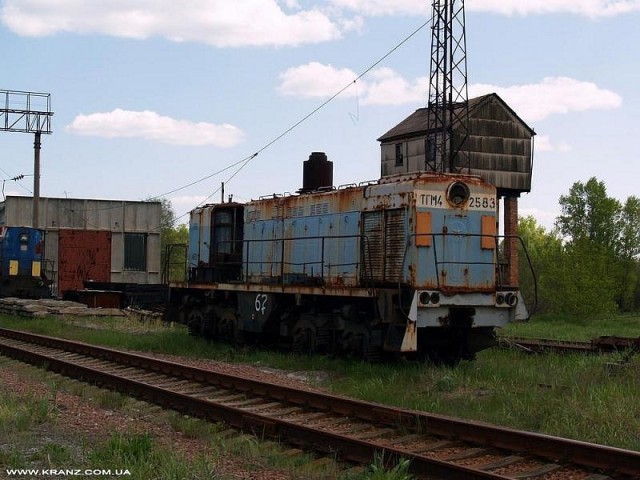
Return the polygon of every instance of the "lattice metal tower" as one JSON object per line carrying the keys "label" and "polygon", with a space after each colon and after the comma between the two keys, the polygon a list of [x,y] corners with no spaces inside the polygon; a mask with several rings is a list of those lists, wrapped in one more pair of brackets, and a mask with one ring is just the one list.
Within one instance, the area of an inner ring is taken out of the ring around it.
{"label": "lattice metal tower", "polygon": [[434,0],[432,14],[432,33],[429,96],[427,112],[427,124],[428,134],[425,147],[425,167],[427,171],[442,172],[464,172],[470,169],[469,155],[466,147],[469,129],[468,106],[467,67],[464,0]]}
{"label": "lattice metal tower", "polygon": [[51,110],[51,95],[47,93],[9,90],[0,90],[0,131],[30,133],[34,133],[34,186],[32,227],[38,228],[39,218],[40,180],[40,162],[41,134],[51,134],[51,118],[53,114]]}

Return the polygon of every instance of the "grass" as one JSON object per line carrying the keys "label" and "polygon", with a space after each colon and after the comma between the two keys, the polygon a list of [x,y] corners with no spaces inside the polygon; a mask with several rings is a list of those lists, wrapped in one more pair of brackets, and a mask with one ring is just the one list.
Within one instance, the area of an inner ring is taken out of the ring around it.
{"label": "grass", "polygon": [[[475,361],[462,363],[454,368],[401,361],[391,364],[373,364],[318,356],[310,357],[253,349],[234,349],[227,345],[211,343],[189,337],[184,328],[134,323],[130,320],[63,321],[56,319],[20,319],[0,316],[0,326],[33,331],[115,347],[261,365],[293,371],[322,372],[326,388],[338,393],[376,402],[471,419],[640,451],[640,355],[633,356],[622,368],[610,367],[623,360],[622,354],[582,355],[529,355],[513,350],[487,350],[480,353]],[[611,318],[587,319],[539,317],[526,324],[511,325],[501,332],[508,335],[584,340],[603,335],[640,337],[640,316],[625,315]],[[236,452],[252,464],[268,461],[296,472],[308,467],[309,459],[288,466],[278,453],[249,443],[238,443],[221,437],[211,444],[214,452]],[[192,438],[215,436],[219,428],[177,415],[172,421],[173,428]],[[116,408],[122,408],[119,397],[101,401]],[[373,478],[373,471],[366,471],[361,478]],[[167,475],[178,466],[167,466]],[[401,479],[406,472],[396,471],[397,476]]]}
{"label": "grass", "polygon": [[499,333],[506,335],[523,336],[541,338],[551,338],[561,340],[573,340],[580,341],[589,340],[601,336],[640,337],[640,314],[626,314],[611,317],[593,318],[584,318],[569,316],[560,316],[546,315],[536,316],[527,323],[510,324],[505,328]]}
{"label": "grass", "polygon": [[4,391],[0,397],[0,438],[7,438],[25,431],[37,425],[53,420],[55,417],[55,409],[48,398],[39,398],[29,395],[26,399]]}
{"label": "grass", "polygon": [[[51,393],[41,398],[28,394],[16,395],[4,390],[0,395],[0,472],[13,468],[42,469],[118,470],[122,476],[140,479],[215,479],[238,478],[224,473],[229,457],[241,461],[247,477],[256,478],[266,469],[288,472],[292,478],[322,479],[327,478],[362,480],[370,477],[359,475],[345,476],[340,465],[334,462],[316,462],[312,456],[301,452],[293,456],[287,454],[288,447],[272,441],[260,441],[252,435],[240,435],[222,424],[215,424],[148,405],[125,396],[39,369],[0,357],[0,368],[9,368],[20,376],[27,376],[46,385]],[[90,404],[140,415],[159,425],[169,424],[174,431],[187,438],[200,440],[203,450],[194,453],[188,458],[146,433],[127,432],[111,434],[107,440],[84,438],[81,432],[71,434],[58,430],[56,396],[63,392],[77,395]]]}

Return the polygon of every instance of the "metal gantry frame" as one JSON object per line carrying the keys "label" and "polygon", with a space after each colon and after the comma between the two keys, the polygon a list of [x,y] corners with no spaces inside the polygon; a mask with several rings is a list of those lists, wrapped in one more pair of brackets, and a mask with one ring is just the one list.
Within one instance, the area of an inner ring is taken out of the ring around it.
{"label": "metal gantry frame", "polygon": [[53,114],[51,110],[51,95],[47,93],[13,90],[0,90],[0,97],[2,101],[0,108],[0,131],[30,133],[34,133],[34,185],[32,226],[38,229],[39,216],[40,182],[40,162],[41,134],[51,134],[51,118]]}
{"label": "metal gantry frame", "polygon": [[430,69],[429,97],[427,109],[427,138],[425,146],[425,169],[431,171],[460,173],[470,168],[470,160],[466,145],[468,137],[469,125],[466,42],[464,4],[464,0],[434,0],[432,14],[432,35]]}

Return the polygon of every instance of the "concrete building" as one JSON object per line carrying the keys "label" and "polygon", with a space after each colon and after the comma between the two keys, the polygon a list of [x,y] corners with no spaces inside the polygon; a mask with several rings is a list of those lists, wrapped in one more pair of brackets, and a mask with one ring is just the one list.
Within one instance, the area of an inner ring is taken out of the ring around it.
{"label": "concrete building", "polygon": [[[55,198],[40,198],[38,213],[38,226],[45,231],[44,255],[50,262],[48,273],[54,281],[53,287],[55,295],[62,296],[66,291],[83,289],[83,281],[153,284],[161,283],[161,247],[160,232],[161,202],[156,202]],[[0,205],[0,225],[13,226],[32,226],[33,197],[8,196]]]}

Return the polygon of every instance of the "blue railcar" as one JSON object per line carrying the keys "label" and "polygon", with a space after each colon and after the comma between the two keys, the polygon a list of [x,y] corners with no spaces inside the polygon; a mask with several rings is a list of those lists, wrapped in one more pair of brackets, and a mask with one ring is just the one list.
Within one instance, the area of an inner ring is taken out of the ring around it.
{"label": "blue railcar", "polygon": [[5,297],[12,296],[24,298],[47,298],[51,296],[50,286],[51,282],[47,277],[45,271],[46,261],[44,257],[44,232],[38,229],[26,227],[5,227],[0,227],[0,295]]}
{"label": "blue railcar", "polygon": [[449,362],[471,357],[494,342],[494,329],[515,320],[518,309],[523,309],[517,285],[509,285],[502,275],[498,229],[498,199],[495,187],[472,175],[421,173],[391,176],[367,184],[337,188],[304,189],[296,195],[273,196],[244,203],[221,203],[196,209],[191,214],[190,274],[188,283],[172,286],[170,316],[188,325],[192,334],[230,339],[240,342],[252,340],[290,346],[297,351],[347,351],[373,358],[389,353],[435,358]]}

